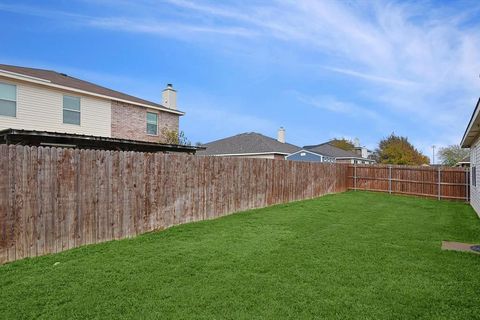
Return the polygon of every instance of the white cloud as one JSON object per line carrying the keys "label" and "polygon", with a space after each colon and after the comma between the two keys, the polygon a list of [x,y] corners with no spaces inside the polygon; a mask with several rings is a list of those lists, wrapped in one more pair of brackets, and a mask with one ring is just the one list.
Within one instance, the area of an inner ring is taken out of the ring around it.
{"label": "white cloud", "polygon": [[357,77],[366,80],[375,82],[379,82],[387,84],[404,86],[408,86],[419,85],[418,83],[412,81],[400,79],[388,78],[380,76],[373,75],[368,73],[359,72],[357,71],[340,68],[323,66],[324,69],[346,75]]}
{"label": "white cloud", "polygon": [[295,92],[293,93],[298,100],[303,103],[314,107],[320,109],[332,112],[339,113],[346,115],[349,117],[366,117],[380,122],[386,120],[373,110],[367,108],[361,107],[353,103],[349,102],[342,101],[334,97],[325,95],[321,96],[310,96]]}
{"label": "white cloud", "polygon": [[239,27],[215,27],[181,24],[168,22],[146,21],[140,21],[127,18],[89,18],[87,24],[92,27],[96,27],[118,31],[122,31],[138,33],[144,33],[165,36],[191,39],[192,35],[196,35],[200,33],[247,37],[251,37],[256,35],[255,32]]}
{"label": "white cloud", "polygon": [[[339,100],[329,92],[311,93],[299,98],[302,102],[325,110],[383,121],[394,131],[396,123],[410,123],[416,129],[411,133],[426,149],[429,142],[442,138],[449,143],[458,142],[480,91],[480,22],[474,20],[480,10],[480,4],[474,1],[462,3],[468,10],[461,8],[462,4],[451,3],[377,1],[373,2],[353,1],[279,0],[268,2],[240,2],[172,0],[161,2],[144,0],[135,2],[135,6],[128,2],[102,1],[102,5],[112,7],[94,16],[86,16],[73,12],[51,11],[20,5],[0,5],[1,10],[58,19],[71,17],[87,26],[121,32],[134,32],[163,37],[175,37],[183,41],[216,42],[211,50],[220,49],[223,43],[217,37],[231,40],[255,56],[263,48],[275,48],[276,60],[291,68],[314,64],[322,67],[311,70],[310,77],[330,71],[344,77],[347,84],[355,84],[349,94],[370,102],[368,108],[360,107],[360,103],[347,103]],[[388,110],[392,115],[384,116],[382,110]],[[288,58],[280,59],[283,51]],[[94,6],[94,1],[86,1]]]}

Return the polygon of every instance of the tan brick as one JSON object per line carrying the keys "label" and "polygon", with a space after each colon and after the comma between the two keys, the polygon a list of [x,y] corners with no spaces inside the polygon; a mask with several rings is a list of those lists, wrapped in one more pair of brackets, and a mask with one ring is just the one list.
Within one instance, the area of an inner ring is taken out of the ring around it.
{"label": "tan brick", "polygon": [[[118,138],[154,142],[164,142],[164,138],[161,133],[163,128],[179,131],[179,115],[153,109],[133,105],[126,103],[116,101],[112,101],[111,133],[113,138]],[[148,135],[146,131],[147,124],[146,121],[146,116],[147,112],[158,113],[158,135]]]}

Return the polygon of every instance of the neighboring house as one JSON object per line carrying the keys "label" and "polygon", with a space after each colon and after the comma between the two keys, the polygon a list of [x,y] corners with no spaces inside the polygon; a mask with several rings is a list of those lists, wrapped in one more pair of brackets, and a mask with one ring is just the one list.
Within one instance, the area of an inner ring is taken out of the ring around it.
{"label": "neighboring house", "polygon": [[477,174],[478,167],[480,166],[480,99],[479,99],[469,122],[461,142],[461,148],[470,148],[470,177],[471,175],[470,184],[470,203],[480,217],[480,185],[478,185],[479,180]]}
{"label": "neighboring house", "polygon": [[468,167],[466,168],[470,167],[470,155],[469,155],[465,157],[461,160],[455,164],[455,167]]}
{"label": "neighboring house", "polygon": [[286,160],[299,161],[328,162],[344,163],[359,164],[372,164],[376,162],[372,160],[363,157],[352,151],[347,151],[340,148],[334,146],[329,143],[331,142],[327,142],[318,145],[306,146],[300,150],[288,156]]}
{"label": "neighboring house", "polygon": [[72,77],[55,71],[22,67],[0,64],[0,130],[9,129],[15,129],[89,135],[93,136],[153,142],[163,142],[162,130],[179,131],[179,117],[185,114],[177,109],[176,100],[176,92],[170,84],[163,91],[161,103],[152,102]]}
{"label": "neighboring house", "polygon": [[368,149],[369,148],[359,146],[355,146],[353,152],[355,153],[362,158],[370,159],[373,154],[373,151]]}
{"label": "neighboring house", "polygon": [[294,145],[285,142],[285,130],[280,127],[277,140],[255,132],[240,134],[201,145],[206,150],[199,150],[196,155],[213,156],[240,157],[255,158],[278,159],[285,159],[286,156],[301,149]]}
{"label": "neighboring house", "polygon": [[355,138],[354,141],[354,147],[353,152],[354,152],[361,157],[369,159],[373,155],[373,151],[365,147],[360,145],[360,140],[357,138]]}
{"label": "neighboring house", "polygon": [[334,163],[335,161],[335,157],[326,154],[318,153],[314,151],[303,148],[304,149],[298,150],[298,151],[291,154],[286,157],[286,160],[295,161],[316,162],[325,162]]}

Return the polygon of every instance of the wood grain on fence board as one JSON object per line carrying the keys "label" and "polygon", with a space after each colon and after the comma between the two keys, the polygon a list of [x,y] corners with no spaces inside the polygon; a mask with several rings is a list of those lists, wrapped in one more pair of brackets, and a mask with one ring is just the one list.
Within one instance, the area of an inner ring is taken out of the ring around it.
{"label": "wood grain on fence board", "polygon": [[[84,245],[134,236],[145,232],[162,229],[178,224],[220,217],[234,212],[305,199],[347,190],[347,167],[343,164],[322,164],[263,159],[210,157],[199,157],[176,154],[144,153],[0,145],[0,233],[0,263],[57,252]],[[461,182],[461,178],[451,176],[457,181]]]}
{"label": "wood grain on fence board", "polygon": [[442,199],[448,199],[469,201],[469,173],[468,169],[462,168],[436,167],[429,167],[374,165],[350,165],[348,168],[348,189],[377,191],[421,196]]}

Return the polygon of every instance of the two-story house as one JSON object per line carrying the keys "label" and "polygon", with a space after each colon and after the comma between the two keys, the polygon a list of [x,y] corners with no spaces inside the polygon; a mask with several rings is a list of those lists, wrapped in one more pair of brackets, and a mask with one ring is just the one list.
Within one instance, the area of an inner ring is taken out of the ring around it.
{"label": "two-story house", "polygon": [[113,90],[57,72],[49,70],[22,67],[0,64],[0,130],[9,129],[15,129],[83,135],[157,143],[165,143],[163,132],[168,131],[179,131],[179,117],[185,113],[178,110],[176,102],[176,92],[170,84],[162,91],[162,102],[158,103],[146,100]]}

